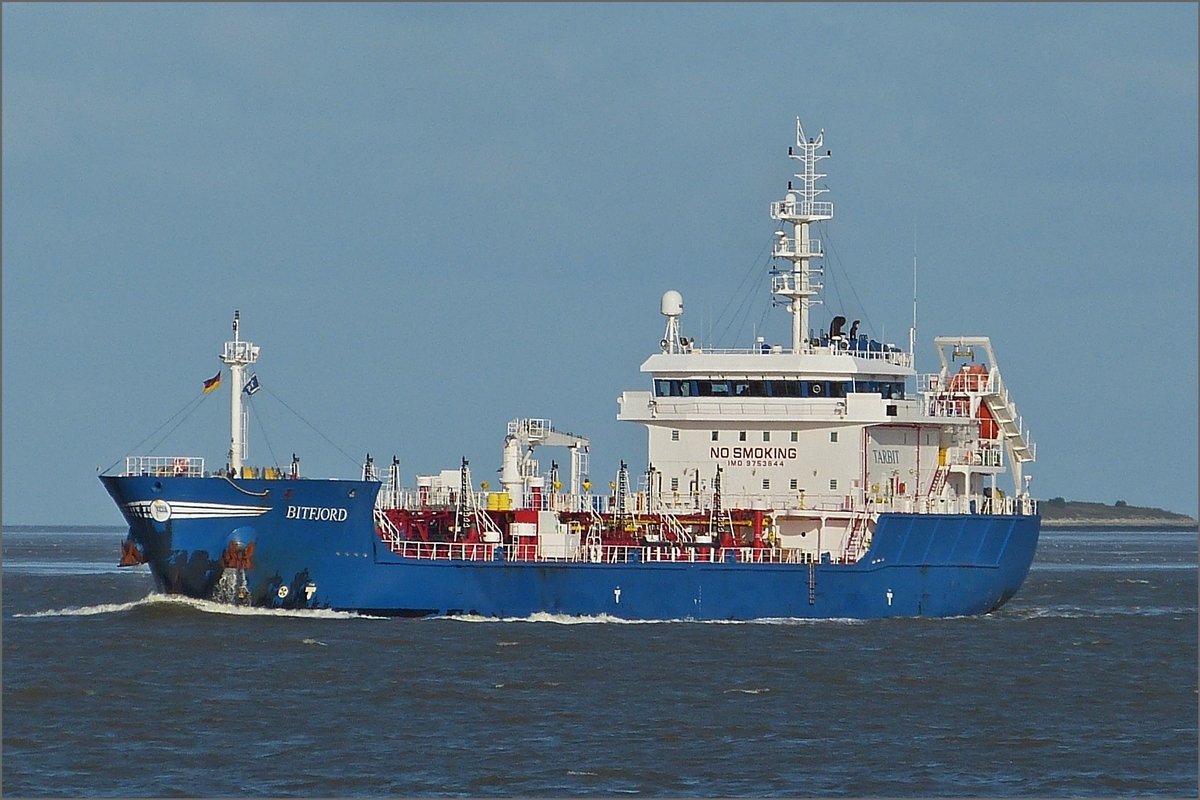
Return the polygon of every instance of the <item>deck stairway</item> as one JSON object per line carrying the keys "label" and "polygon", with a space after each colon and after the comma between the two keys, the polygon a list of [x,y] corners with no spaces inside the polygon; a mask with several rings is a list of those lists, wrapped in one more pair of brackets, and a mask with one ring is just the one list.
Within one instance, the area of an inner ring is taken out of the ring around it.
{"label": "deck stairway", "polygon": [[993,368],[986,383],[981,398],[996,421],[1011,449],[1011,455],[1014,460],[1024,463],[1033,462],[1036,456],[1036,446],[1017,411],[1015,403],[1011,400],[1008,390],[1004,386],[998,370]]}

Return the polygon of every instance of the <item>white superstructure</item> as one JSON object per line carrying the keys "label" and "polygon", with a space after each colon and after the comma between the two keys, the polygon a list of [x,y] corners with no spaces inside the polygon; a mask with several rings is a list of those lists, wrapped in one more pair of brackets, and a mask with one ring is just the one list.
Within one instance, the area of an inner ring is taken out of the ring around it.
{"label": "white superstructure", "polygon": [[[937,345],[954,349],[938,375],[916,376],[911,353],[859,334],[857,321],[845,332],[846,317],[835,316],[829,330],[816,335],[809,329],[809,309],[821,286],[813,281],[809,260],[822,257],[821,243],[809,235],[809,224],[833,217],[833,203],[818,201],[816,162],[831,155],[823,147],[823,133],[808,141],[797,119],[797,143],[788,153],[804,165],[785,199],[771,204],[771,217],[792,227],[778,232],[773,256],[791,263],[790,268],[773,271],[772,293],[786,299],[793,321],[790,347],[758,340],[752,349],[706,350],[682,334],[683,297],[671,290],[662,297],[661,311],[668,321],[659,353],[650,356],[640,368],[652,377],[652,390],[622,393],[618,418],[648,426],[647,498],[664,511],[685,514],[720,505],[773,512],[780,536],[818,531],[853,540],[856,519],[869,519],[882,510],[916,513],[1003,513],[1015,501],[1029,503],[1020,468],[1036,453],[1002,382],[987,337],[938,337]],[[1014,469],[1015,497],[1007,497],[996,483],[1010,461]],[[721,476],[719,498],[713,498],[718,468]],[[970,360],[956,373],[954,362],[961,357]]]}

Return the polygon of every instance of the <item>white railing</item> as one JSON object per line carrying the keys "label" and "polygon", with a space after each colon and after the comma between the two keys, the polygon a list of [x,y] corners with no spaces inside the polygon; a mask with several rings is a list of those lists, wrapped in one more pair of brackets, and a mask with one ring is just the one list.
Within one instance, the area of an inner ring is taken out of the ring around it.
{"label": "white railing", "polygon": [[126,476],[190,477],[202,477],[204,473],[204,459],[199,457],[143,456],[128,456],[126,460]]}
{"label": "white railing", "polygon": [[[683,547],[667,545],[581,545],[575,553],[567,557],[549,558],[541,556],[537,544],[500,544],[403,541],[395,542],[387,541],[390,550],[399,557],[423,560],[442,561],[456,560],[475,561],[543,562],[624,564],[633,563],[694,563],[793,564],[817,563],[818,557],[814,552],[796,549],[740,547],[726,548],[702,545]],[[849,563],[847,559],[834,558],[830,563]]]}
{"label": "white railing", "polygon": [[[590,494],[574,495],[567,493],[526,493],[524,502],[515,506],[507,505],[499,508],[489,504],[489,498],[506,493],[489,490],[469,492],[465,505],[470,510],[506,511],[515,508],[580,513],[590,510],[607,511],[611,504],[611,498],[602,495]],[[377,497],[376,507],[382,509],[451,508],[457,506],[459,487],[408,487],[393,491],[389,484],[387,492],[381,490]]]}
{"label": "white railing", "polygon": [[[772,293],[789,295],[794,292],[804,292],[815,293],[823,288],[823,284],[813,282],[808,275],[800,275],[790,272],[782,272],[772,276]],[[801,277],[797,285],[796,277]]]}
{"label": "white railing", "polygon": [[[1036,461],[1036,445],[998,371],[994,369],[985,375],[957,373],[944,380],[940,373],[926,374],[919,376],[917,385],[923,393],[923,415],[938,418],[964,418],[972,416],[970,400],[966,399],[967,395],[998,396],[1010,417],[1017,436],[1029,450],[1032,459]],[[1003,426],[1009,421],[997,419],[997,423]],[[959,400],[945,395],[963,395]],[[956,378],[962,378],[956,384]]]}
{"label": "white railing", "polygon": [[[893,351],[857,349],[851,350],[848,342],[842,342],[836,346],[809,346],[804,350],[804,354],[817,355],[846,355],[868,360],[880,360],[900,366],[911,366],[911,356],[906,352],[897,350]],[[770,347],[734,348],[696,347],[691,348],[690,352],[694,354],[738,355],[791,355],[790,348],[774,352]]]}
{"label": "white railing", "polygon": [[952,447],[947,450],[947,465],[983,466],[990,467],[1003,467],[1002,448],[990,448],[979,450],[971,448],[962,448]]}
{"label": "white railing", "polygon": [[793,237],[779,237],[773,247],[773,256],[782,258],[799,257],[822,258],[823,254],[820,239],[811,238],[806,242],[800,241]]}
{"label": "white railing", "polygon": [[770,214],[773,219],[783,219],[807,217],[833,218],[833,203],[828,201],[788,201],[773,201],[770,206]]}
{"label": "white railing", "polygon": [[947,514],[1008,515],[1029,516],[1037,513],[1037,501],[1029,497],[1012,497],[1008,496],[993,498],[980,495],[964,495],[949,498],[933,497],[925,497],[915,498],[911,496],[883,497],[873,501],[873,510],[880,513],[889,512],[916,514]]}
{"label": "white railing", "polygon": [[[983,495],[964,496],[934,501],[942,505],[931,505],[929,500],[908,495],[889,497],[868,496],[861,487],[851,487],[845,492],[802,493],[798,490],[754,492],[724,492],[721,506],[733,510],[760,510],[771,513],[805,511],[821,513],[852,514],[867,511],[892,511],[904,513],[977,513],[1031,514],[1035,511],[1021,511],[1020,498],[1002,498],[1009,505],[999,506]],[[712,504],[712,494],[664,490],[655,495],[652,502],[648,492],[638,489],[627,496],[626,512],[635,518],[677,515],[709,514]],[[614,513],[616,498],[612,495],[586,494],[577,496],[567,494],[542,494],[539,505],[533,505],[531,493],[520,508],[568,513]],[[422,492],[409,488],[399,493],[402,501],[398,508],[413,510],[424,508],[454,508],[457,492],[448,490],[430,492],[425,503],[421,502]],[[948,454],[951,463],[970,463],[980,466],[1003,466],[1001,450],[974,451],[963,448],[951,448]],[[487,492],[473,493],[467,504],[468,509],[487,509]],[[689,525],[673,518],[666,523],[675,532],[675,525]],[[994,507],[1008,509],[994,512],[985,510]]]}

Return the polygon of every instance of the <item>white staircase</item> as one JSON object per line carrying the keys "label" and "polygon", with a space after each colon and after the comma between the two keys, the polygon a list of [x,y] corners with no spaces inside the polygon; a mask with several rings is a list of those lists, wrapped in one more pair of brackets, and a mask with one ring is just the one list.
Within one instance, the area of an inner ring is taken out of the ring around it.
{"label": "white staircase", "polygon": [[1003,384],[998,369],[993,368],[981,398],[994,418],[1009,444],[1012,459],[1022,463],[1033,462],[1036,457],[1036,446],[1017,411],[1015,403],[1011,400],[1008,390]]}

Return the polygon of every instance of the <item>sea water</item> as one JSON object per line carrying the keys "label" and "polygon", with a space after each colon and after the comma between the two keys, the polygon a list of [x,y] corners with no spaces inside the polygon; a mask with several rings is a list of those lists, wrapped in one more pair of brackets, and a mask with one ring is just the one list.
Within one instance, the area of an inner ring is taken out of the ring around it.
{"label": "sea water", "polygon": [[984,617],[936,620],[623,623],[544,616],[528,620],[380,619],[329,611],[260,611],[157,595],[146,567],[117,569],[121,533],[3,533],[3,796],[616,796],[1197,796],[1197,534],[1187,533],[1045,531],[1028,580],[1007,607]]}

